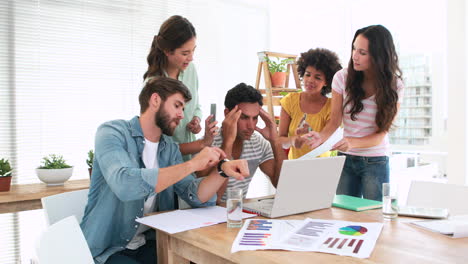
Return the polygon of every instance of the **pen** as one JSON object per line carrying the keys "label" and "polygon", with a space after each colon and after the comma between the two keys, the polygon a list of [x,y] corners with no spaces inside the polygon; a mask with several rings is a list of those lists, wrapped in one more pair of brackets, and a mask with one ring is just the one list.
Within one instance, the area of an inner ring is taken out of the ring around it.
{"label": "pen", "polygon": [[304,128],[305,124],[309,125],[308,126],[307,131],[307,132],[311,132],[312,130],[311,126],[308,124],[307,124],[306,120],[307,116],[307,113],[304,113],[304,115],[301,120],[299,124],[299,128]]}
{"label": "pen", "polygon": [[245,209],[243,209],[242,212],[252,214],[254,214],[258,216],[259,215],[255,212],[249,211]]}
{"label": "pen", "polygon": [[256,200],[258,201],[267,200],[274,199],[274,197],[269,197],[267,198],[263,198]]}

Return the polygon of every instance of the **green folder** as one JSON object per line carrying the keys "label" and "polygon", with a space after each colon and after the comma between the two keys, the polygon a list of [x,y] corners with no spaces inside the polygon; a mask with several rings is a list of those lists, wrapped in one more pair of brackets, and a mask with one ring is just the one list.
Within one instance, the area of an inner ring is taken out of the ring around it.
{"label": "green folder", "polygon": [[336,195],[333,201],[332,206],[342,208],[355,211],[361,211],[379,208],[383,207],[382,206],[382,202],[378,201],[361,198],[345,195]]}

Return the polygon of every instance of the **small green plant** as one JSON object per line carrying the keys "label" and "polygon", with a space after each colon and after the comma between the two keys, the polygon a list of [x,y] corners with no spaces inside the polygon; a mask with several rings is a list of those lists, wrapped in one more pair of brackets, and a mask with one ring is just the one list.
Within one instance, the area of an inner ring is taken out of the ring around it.
{"label": "small green plant", "polygon": [[87,158],[86,162],[89,168],[92,168],[93,166],[94,153],[92,149],[88,151],[88,160]]}
{"label": "small green plant", "polygon": [[268,57],[266,57],[266,62],[267,60],[269,70],[272,74],[276,72],[286,72],[287,68],[287,64],[289,64],[293,62],[293,60],[291,59],[280,59],[276,57],[272,57],[275,59],[271,59]]}
{"label": "small green plant", "polygon": [[41,169],[56,169],[71,168],[71,166],[67,164],[62,155],[51,154],[42,158],[42,165],[38,168]]}
{"label": "small green plant", "polygon": [[10,163],[8,160],[9,159],[3,159],[3,157],[0,161],[0,177],[6,177],[11,176],[12,170]]}

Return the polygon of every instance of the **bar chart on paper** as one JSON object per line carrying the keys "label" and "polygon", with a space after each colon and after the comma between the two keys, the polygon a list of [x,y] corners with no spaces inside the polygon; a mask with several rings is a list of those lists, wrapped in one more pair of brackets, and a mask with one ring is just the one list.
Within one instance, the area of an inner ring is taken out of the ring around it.
{"label": "bar chart on paper", "polygon": [[352,239],[342,238],[330,237],[322,244],[321,249],[326,249],[328,250],[333,249],[338,255],[342,250],[342,253],[349,253],[358,254],[364,242],[364,240],[360,239]]}
{"label": "bar chart on paper", "polygon": [[[270,231],[272,227],[272,222],[265,220],[251,220],[248,225],[246,229],[250,231],[244,233],[240,240],[239,245],[248,246],[266,246],[268,243],[268,241],[271,237]],[[259,233],[257,232],[250,232],[253,231],[264,231]]]}
{"label": "bar chart on paper", "polygon": [[376,236],[369,236],[369,227],[365,227],[361,225],[346,225],[340,227],[334,232],[328,234],[326,238],[319,247],[319,251],[337,254],[339,255],[358,256],[366,255],[370,254],[375,243]]}
{"label": "bar chart on paper", "polygon": [[245,220],[245,222],[233,243],[231,250],[232,253],[242,250],[254,250],[277,249],[283,249],[277,247],[276,244],[284,234],[288,233],[303,221],[301,220],[293,220],[251,219]]}

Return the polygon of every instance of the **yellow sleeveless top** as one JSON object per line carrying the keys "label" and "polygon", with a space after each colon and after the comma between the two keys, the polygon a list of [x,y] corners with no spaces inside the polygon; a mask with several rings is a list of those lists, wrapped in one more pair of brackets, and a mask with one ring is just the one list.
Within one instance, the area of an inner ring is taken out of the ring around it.
{"label": "yellow sleeveless top", "polygon": [[[297,134],[295,132],[298,127],[300,122],[304,115],[300,108],[300,93],[290,93],[280,100],[281,105],[285,112],[289,114],[291,121],[288,130],[288,136],[293,136]],[[329,120],[331,115],[331,98],[328,98],[326,103],[318,113],[314,114],[307,114],[306,121],[311,128],[315,131],[320,132],[324,128],[326,124]],[[288,156],[289,159],[296,159],[311,151],[311,150],[306,144],[301,148],[297,148],[291,147]],[[322,157],[326,157],[330,156],[330,151],[329,151],[319,156]]]}

